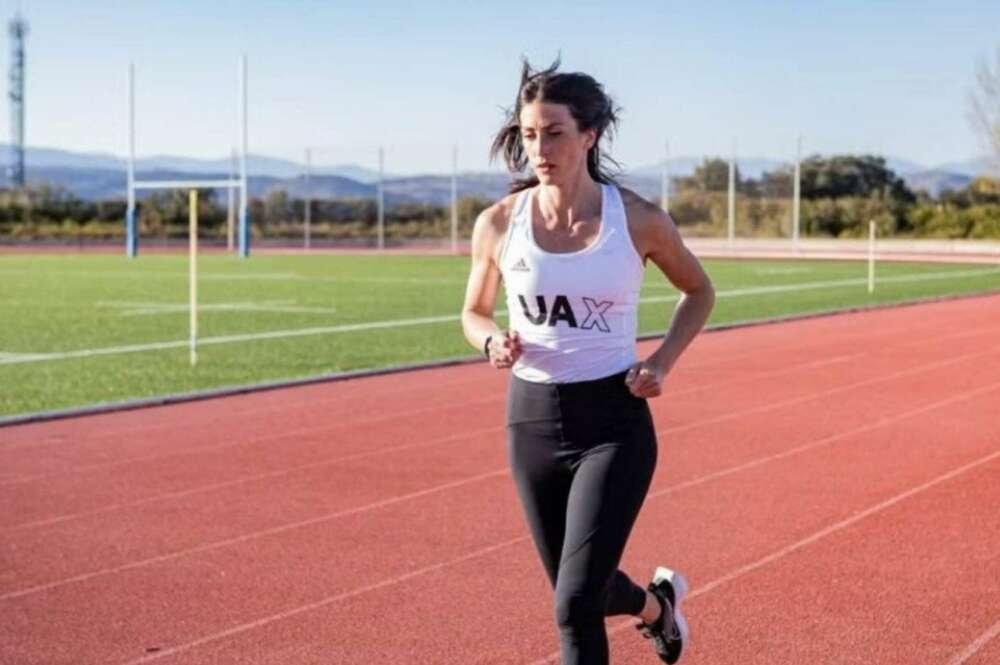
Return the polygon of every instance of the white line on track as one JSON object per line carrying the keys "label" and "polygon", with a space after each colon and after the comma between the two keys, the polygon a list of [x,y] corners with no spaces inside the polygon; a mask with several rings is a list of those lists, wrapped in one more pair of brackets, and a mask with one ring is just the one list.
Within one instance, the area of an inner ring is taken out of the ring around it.
{"label": "white line on track", "polygon": [[[0,532],[7,532],[50,525],[98,515],[159,501],[176,499],[282,476],[301,471],[314,469],[368,457],[434,446],[471,439],[477,441],[486,436],[502,434],[505,427],[490,427],[477,430],[469,431],[429,440],[387,447],[335,457],[267,472],[173,492],[159,494],[130,502],[112,505],[79,513],[67,514],[1,528]],[[280,437],[261,437],[258,441]]]}
{"label": "white line on track", "polygon": [[[830,535],[851,526],[860,521],[894,506],[907,499],[990,462],[1000,457],[1000,450],[987,455],[903,492],[816,532],[809,536],[777,550],[766,556],[738,568],[693,590],[687,598],[693,598],[707,593],[722,585],[759,569],[807,546],[817,542]],[[607,630],[609,637],[636,624],[634,619],[628,619],[617,623]],[[553,662],[560,656],[557,651],[539,660],[533,661],[530,665],[545,665]],[[997,628],[996,624],[992,630],[995,636]]]}
{"label": "white line on track", "polygon": [[[344,333],[407,326],[414,326],[456,322],[460,320],[460,314],[445,315],[284,330],[200,338],[198,342],[201,346]],[[20,359],[0,359],[0,365],[84,358],[111,355],[187,348],[190,340],[177,340],[161,342],[61,352],[26,354],[33,357]],[[738,297],[867,284],[867,278],[749,288],[719,291],[715,294],[719,298]],[[1000,269],[989,269],[918,274],[879,278],[879,282],[903,282],[937,280],[991,274],[1000,274]],[[645,297],[640,300],[640,304],[675,302],[680,296],[674,295]],[[507,316],[507,310],[499,310],[497,316]]]}
{"label": "white line on track", "polygon": [[[124,503],[114,504],[91,510],[61,515],[13,525],[0,528],[0,533],[40,527],[94,516],[159,501],[176,499],[290,474],[299,471],[314,469],[362,458],[449,443],[456,440],[477,439],[485,436],[503,434],[505,426],[496,426],[425,441],[393,446],[328,458],[264,473],[182,490],[160,494]],[[819,361],[814,361],[756,374],[725,382],[730,385],[786,374],[854,359],[865,354],[855,354]],[[18,478],[0,479],[0,486],[26,483],[72,473],[148,460],[149,456],[81,467],[65,471]],[[253,444],[316,433],[316,429],[309,429],[302,432],[291,432],[254,438],[236,445]],[[717,389],[720,384],[715,383],[672,392],[671,396],[679,396]],[[461,407],[466,408],[471,404],[476,404],[502,401],[501,397],[462,403]],[[170,456],[201,453],[203,448],[186,451],[176,451]],[[656,433],[661,436],[674,432],[675,428],[665,428]],[[364,423],[387,419],[381,418],[360,421]],[[439,406],[418,411],[440,410]],[[783,403],[777,403],[772,407],[780,407]],[[689,425],[677,429],[691,429]],[[353,421],[352,426],[360,423]]]}
{"label": "white line on track", "polygon": [[951,659],[947,665],[960,665],[976,654],[979,650],[999,634],[1000,634],[1000,621],[996,621],[993,625],[971,643],[961,652]]}
{"label": "white line on track", "polygon": [[[529,536],[522,536],[467,553],[460,557],[437,563],[409,572],[405,575],[385,580],[326,598],[242,624],[130,661],[125,665],[137,665],[186,651],[201,645],[250,631],[278,621],[321,608],[334,602],[405,581],[415,577],[486,555],[498,550],[528,541]],[[887,509],[913,496],[1000,457],[1000,450],[903,492],[816,532],[809,536],[731,572],[693,591],[690,597],[704,594],[725,583],[754,571],[791,553],[812,544],[865,518]],[[608,631],[609,636],[635,624],[631,618],[616,625]],[[535,662],[531,665],[543,665],[551,662],[559,656],[557,652]]]}
{"label": "white line on track", "polygon": [[117,566],[84,573],[68,578],[7,593],[0,595],[0,601],[21,597],[69,584],[143,567],[193,554],[209,551],[308,526],[398,503],[499,476],[507,474],[509,470],[505,467],[443,484],[388,498],[374,503],[357,506],[299,521],[226,539]]}
{"label": "white line on track", "polygon": [[[25,596],[70,584],[117,573],[249,541],[258,538],[273,535],[394,504],[487,479],[509,474],[509,468],[505,466],[484,473],[374,502],[243,535],[120,565],[93,571],[0,595],[0,601]],[[670,487],[649,494],[647,498],[653,498],[720,478],[837,441],[858,433],[882,427],[924,412],[976,397],[1000,388],[1000,381],[987,386],[972,390],[853,429],[801,445],[789,451],[770,455],[684,482],[675,487]]]}
{"label": "white line on track", "polygon": [[470,552],[461,557],[445,561],[415,570],[400,576],[394,577],[340,594],[332,596],[245,624],[238,625],[226,630],[203,637],[197,640],[160,651],[129,662],[124,665],[137,665],[185,651],[200,645],[242,633],[288,618],[323,607],[332,603],[392,585],[496,551],[527,540],[522,536]]}
{"label": "white line on track", "polygon": [[[337,463],[345,460],[375,455],[388,451],[405,449],[450,441],[452,436],[430,442],[385,448],[321,460],[304,465],[210,485],[146,498],[122,504],[117,504],[79,513],[68,514],[0,528],[0,532],[5,532],[43,526],[96,515],[160,500],[186,496],[289,473],[301,469],[307,469]],[[834,388],[715,417],[710,419],[661,429],[656,432],[660,437],[783,407],[843,392],[848,392],[860,387],[995,353],[996,348],[957,356]],[[28,483],[68,473],[74,473],[184,455],[195,455],[205,452],[286,438],[313,435],[339,427],[329,428],[303,428],[297,431],[259,437],[246,441],[190,450],[175,451],[168,454],[155,454],[117,461],[84,466],[67,471],[1,480],[0,487]],[[803,369],[851,360],[863,354],[854,354],[772,370],[737,379],[735,384],[785,374]],[[420,414],[432,409],[420,408],[363,421],[368,423]],[[670,393],[675,397],[716,389],[719,384],[708,384]],[[499,401],[504,398],[488,397],[474,402],[464,402],[462,407]],[[491,432],[503,432],[504,426],[476,431],[477,436]]]}

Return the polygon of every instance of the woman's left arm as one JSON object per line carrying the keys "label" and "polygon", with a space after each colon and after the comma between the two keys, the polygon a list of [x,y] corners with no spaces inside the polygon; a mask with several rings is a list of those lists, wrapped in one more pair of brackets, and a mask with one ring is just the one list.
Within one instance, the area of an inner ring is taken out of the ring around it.
{"label": "woman's left arm", "polygon": [[706,323],[714,305],[715,294],[712,282],[698,260],[685,245],[669,213],[626,190],[625,198],[630,230],[642,257],[651,259],[674,286],[682,292],[668,331],[660,345],[648,358],[631,369],[626,380],[632,393],[641,397],[654,397],[661,394],[664,380],[682,353]]}

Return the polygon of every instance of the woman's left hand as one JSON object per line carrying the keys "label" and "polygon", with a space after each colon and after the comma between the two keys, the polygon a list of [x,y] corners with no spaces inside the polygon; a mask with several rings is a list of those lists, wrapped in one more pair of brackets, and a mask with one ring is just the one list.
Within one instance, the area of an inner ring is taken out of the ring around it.
{"label": "woman's left hand", "polygon": [[625,381],[631,393],[637,397],[646,398],[659,396],[662,392],[662,386],[667,374],[667,369],[656,363],[649,360],[645,360],[637,363],[628,370]]}

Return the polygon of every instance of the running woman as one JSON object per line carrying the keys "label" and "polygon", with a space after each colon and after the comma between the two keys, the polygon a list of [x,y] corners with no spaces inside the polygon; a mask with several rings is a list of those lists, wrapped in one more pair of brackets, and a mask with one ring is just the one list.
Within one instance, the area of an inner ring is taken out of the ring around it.
{"label": "running woman", "polygon": [[[707,320],[714,303],[714,288],[697,259],[687,250],[668,213],[615,183],[600,144],[617,126],[617,108],[598,82],[586,74],[558,72],[559,62],[537,72],[525,60],[515,104],[493,143],[491,158],[501,154],[514,177],[510,194],[487,209],[475,221],[472,239],[472,263],[462,312],[463,334],[497,369],[511,369],[506,411],[509,460],[520,502],[541,561],[553,589],[562,665],[603,665],[610,662],[604,616],[631,615],[641,619],[637,626],[665,663],[676,663],[689,637],[680,605],[688,586],[680,573],[659,566],[645,589],[617,568],[653,475],[658,445],[647,399],[661,394],[667,374]],[[638,294],[647,258],[683,293],[662,343],[649,357],[639,361],[636,348]],[[501,331],[494,318],[496,295],[503,279],[510,327]],[[529,165],[534,176],[517,179]]]}

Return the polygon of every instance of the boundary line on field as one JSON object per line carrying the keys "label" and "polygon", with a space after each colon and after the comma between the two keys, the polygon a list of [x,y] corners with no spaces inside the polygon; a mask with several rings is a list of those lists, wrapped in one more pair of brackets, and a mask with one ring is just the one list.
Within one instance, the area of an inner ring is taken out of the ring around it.
{"label": "boundary line on field", "polygon": [[[204,337],[197,341],[201,346],[274,339],[286,339],[298,337],[352,332],[400,326],[421,325],[460,321],[460,314],[434,316],[376,321],[282,330],[276,330]],[[0,359],[0,365],[53,361],[132,353],[186,348],[190,342],[186,339],[119,346],[79,349],[70,351],[25,353]],[[738,297],[860,285],[865,283],[865,278],[849,278],[843,279],[730,289],[716,292],[716,298]],[[882,282],[905,282],[943,280],[988,274],[1000,274],[1000,268],[984,269],[883,277]],[[660,296],[650,296],[639,299],[639,304],[674,302],[680,298],[679,293]],[[505,309],[496,313],[500,316],[509,314]]]}
{"label": "boundary line on field", "polygon": [[[459,365],[486,363],[485,359],[479,356],[459,356],[437,360],[322,374],[313,376],[242,385],[229,386],[201,391],[196,391],[64,409],[37,412],[0,418],[0,428],[18,425],[125,411],[233,396],[252,393],[407,372],[429,370]],[[708,326],[702,331],[708,333],[721,332],[741,328],[770,325],[851,314],[979,298],[987,298],[1000,295],[1000,288],[976,292],[929,297],[911,300],[826,310],[773,317],[735,321]],[[637,336],[637,343],[661,338],[664,333],[649,333]]]}

